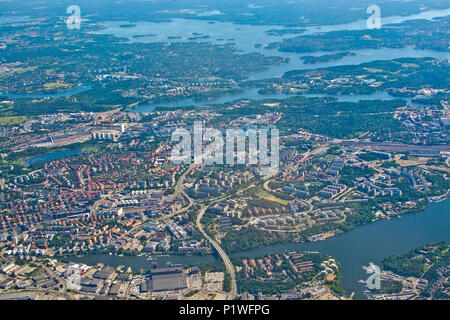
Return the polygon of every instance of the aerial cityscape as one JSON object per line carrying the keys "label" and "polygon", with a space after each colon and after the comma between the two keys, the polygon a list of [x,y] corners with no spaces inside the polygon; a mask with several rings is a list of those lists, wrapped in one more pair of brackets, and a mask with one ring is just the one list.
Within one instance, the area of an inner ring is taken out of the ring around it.
{"label": "aerial cityscape", "polygon": [[0,300],[270,300],[450,300],[450,2],[446,0],[379,1],[375,0],[205,0],[89,0],[0,0]]}

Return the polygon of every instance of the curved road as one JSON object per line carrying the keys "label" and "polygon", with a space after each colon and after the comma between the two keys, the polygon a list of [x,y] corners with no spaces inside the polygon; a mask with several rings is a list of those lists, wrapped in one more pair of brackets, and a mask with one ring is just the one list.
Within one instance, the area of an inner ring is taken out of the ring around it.
{"label": "curved road", "polygon": [[179,196],[183,189],[183,187],[184,181],[186,177],[192,170],[198,166],[199,165],[193,164],[191,164],[186,171],[182,174],[178,180],[176,185],[175,188],[174,196],[176,197]]}
{"label": "curved road", "polygon": [[231,277],[231,291],[229,295],[229,300],[234,300],[237,296],[237,286],[234,267],[231,261],[228,256],[218,243],[214,240],[205,232],[201,223],[201,220],[208,207],[203,205],[197,216],[196,225],[198,229],[208,241],[209,241],[219,254],[225,265],[227,270]]}

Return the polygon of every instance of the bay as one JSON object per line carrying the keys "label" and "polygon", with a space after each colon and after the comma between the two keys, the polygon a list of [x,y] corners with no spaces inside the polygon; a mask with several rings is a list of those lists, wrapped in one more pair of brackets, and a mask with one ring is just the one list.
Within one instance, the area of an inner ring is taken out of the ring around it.
{"label": "bay", "polygon": [[[442,241],[450,242],[450,199],[432,204],[425,210],[389,220],[383,220],[357,227],[351,231],[320,242],[296,243],[266,246],[261,248],[231,254],[231,256],[241,258],[254,258],[286,251],[315,251],[333,256],[341,265],[341,271],[343,278],[341,285],[348,293],[355,292],[355,299],[365,299],[364,293],[365,287],[357,281],[367,279],[368,275],[363,271],[362,266],[367,266],[370,261],[380,266],[383,259],[388,256],[398,254],[411,249],[431,242]],[[142,269],[150,269],[153,261],[160,267],[165,267],[168,262],[185,265],[189,264],[211,262],[216,260],[214,255],[200,256],[170,256],[161,257],[155,256],[149,261],[146,257],[97,255],[88,255],[79,257],[72,257],[71,261],[92,265],[98,263],[115,266],[124,265],[135,270]]]}

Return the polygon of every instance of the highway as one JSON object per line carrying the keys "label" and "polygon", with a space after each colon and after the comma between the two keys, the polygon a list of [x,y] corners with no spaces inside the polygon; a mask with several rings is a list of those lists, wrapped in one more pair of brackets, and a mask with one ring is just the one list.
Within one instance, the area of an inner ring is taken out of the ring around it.
{"label": "highway", "polygon": [[156,220],[160,221],[161,220],[165,220],[170,218],[174,216],[187,211],[195,204],[194,200],[189,197],[184,191],[181,191],[182,195],[187,199],[189,203],[187,207],[184,207],[168,215],[163,216],[156,219]]}
{"label": "highway", "polygon": [[187,170],[182,174],[178,180],[176,185],[175,188],[174,196],[179,196],[183,189],[183,187],[184,181],[188,173],[189,174],[194,169],[199,165],[193,164],[191,164]]}

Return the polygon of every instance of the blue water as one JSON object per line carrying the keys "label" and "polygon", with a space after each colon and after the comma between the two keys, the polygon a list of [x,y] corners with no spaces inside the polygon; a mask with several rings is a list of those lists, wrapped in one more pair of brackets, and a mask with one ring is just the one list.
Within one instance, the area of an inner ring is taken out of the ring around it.
{"label": "blue water", "polygon": [[[276,25],[239,25],[229,22],[221,22],[217,21],[213,24],[209,24],[207,20],[183,19],[172,19],[167,22],[151,22],[141,21],[132,23],[136,26],[129,28],[120,28],[121,25],[131,23],[128,21],[108,21],[104,23],[105,29],[97,32],[103,34],[112,34],[118,37],[127,38],[133,42],[188,42],[190,37],[194,34],[209,35],[208,39],[197,39],[196,42],[210,42],[216,44],[233,43],[233,46],[244,52],[265,52],[264,48],[255,48],[255,44],[260,44],[265,45],[272,42],[276,42],[286,39],[298,36],[298,34],[274,35],[270,35],[266,32],[273,29],[281,30],[284,28]],[[346,30],[363,30],[367,28],[366,22],[367,16],[363,16],[360,20],[350,23],[334,25],[328,25],[320,26],[320,30],[316,26],[304,28],[305,32],[301,35],[311,34],[319,32],[328,32]],[[450,15],[450,9],[443,9],[441,10],[429,10],[416,15],[383,17],[382,21],[384,26],[391,23],[399,23],[410,20],[417,19],[430,19]],[[134,35],[151,35],[142,37],[135,38]],[[171,39],[168,37],[176,37]]]}
{"label": "blue water", "polygon": [[134,112],[140,112],[144,113],[147,112],[151,112],[155,110],[157,106],[163,106],[159,104],[143,104],[135,107],[135,108],[129,111]]}
{"label": "blue water", "polygon": [[32,21],[33,20],[29,17],[25,16],[15,16],[3,15],[1,16],[0,17],[0,25],[3,24],[19,23],[24,22]]}
{"label": "blue water", "polygon": [[206,101],[196,101],[193,99],[184,99],[179,101],[167,103],[159,103],[142,105],[138,106],[130,111],[135,112],[150,112],[154,110],[157,106],[164,107],[169,107],[173,108],[187,106],[201,106],[213,104],[220,104],[230,102],[241,99],[249,99],[256,100],[274,98],[286,98],[290,95],[280,94],[273,94],[263,95],[258,92],[259,88],[253,88],[251,89],[247,89],[240,93],[223,96],[213,99]]}
{"label": "blue water", "polygon": [[[342,265],[343,282],[341,286],[349,292],[355,292],[355,298],[363,298],[362,292],[364,288],[357,280],[368,278],[361,267],[371,262],[379,265],[383,258],[430,242],[443,240],[450,243],[450,200],[433,204],[423,212],[407,215],[399,219],[381,221],[358,227],[347,233],[322,242],[269,246],[245,252],[234,254],[235,257],[256,257],[286,250],[302,251],[306,250],[317,251],[334,256]],[[274,42],[297,35],[271,36],[265,32],[271,29],[280,29],[280,26],[256,26],[217,22],[209,25],[206,21],[176,19],[166,23],[139,22],[135,28],[119,28],[123,21],[105,23],[106,29],[100,32],[128,38],[132,41],[153,42],[187,41],[193,32],[204,33],[212,38],[204,40],[215,44],[233,42],[233,46],[244,52],[259,52],[265,55],[271,55],[289,58],[289,62],[251,75],[250,79],[255,80],[282,76],[286,72],[292,70],[320,68],[341,65],[358,64],[375,60],[385,60],[406,57],[420,57],[449,58],[449,53],[426,50],[416,50],[412,48],[369,50],[355,50],[356,56],[350,56],[338,61],[316,64],[306,65],[298,58],[305,54],[293,53],[286,53],[254,47],[255,43],[265,45]],[[73,259],[90,265],[100,262],[113,266],[124,265],[129,266],[136,270],[142,268],[149,269],[153,263],[144,257],[123,257],[104,255],[92,255]],[[210,255],[201,257],[195,256],[185,256],[155,257],[154,261],[163,266],[169,262],[186,264],[215,261],[215,256]],[[450,15],[450,9],[428,11],[421,14],[407,17],[383,17],[383,23],[395,23],[418,18],[430,19],[434,17]],[[259,99],[274,97],[278,98],[286,95],[260,95],[255,88],[241,93],[212,100],[207,103],[222,103],[244,98]],[[89,90],[91,86],[84,86],[56,94],[6,94],[10,98],[56,98],[68,96]],[[365,19],[350,24],[330,26],[322,26],[320,30],[315,27],[307,28],[305,34],[343,30],[358,30],[365,27]],[[28,160],[34,163],[53,160],[70,155],[67,150]],[[175,106],[204,105],[204,102],[195,102],[189,99],[172,104],[159,104]],[[157,105],[139,105],[134,111],[152,111]],[[363,96],[339,96],[340,101],[356,101]],[[362,97],[387,100],[386,92]],[[133,39],[132,35],[151,34],[157,35]],[[169,36],[181,36],[180,40],[167,40]],[[322,52],[316,52],[312,54],[321,56]],[[221,40],[233,38],[233,40]]]}
{"label": "blue water", "polygon": [[397,254],[430,242],[443,241],[450,243],[450,199],[442,202],[431,204],[427,210],[419,213],[406,215],[400,218],[389,220],[384,220],[358,227],[349,232],[322,242],[273,246],[241,253],[238,256],[259,256],[284,250],[311,251],[316,251],[333,256],[343,265],[341,271],[343,276],[342,287],[349,292],[355,292],[355,298],[363,298],[364,286],[357,280],[366,280],[368,276],[362,269],[363,264],[367,266],[371,261],[380,266],[384,257]]}
{"label": "blue water", "polygon": [[[186,106],[191,106],[198,107],[208,105],[227,103],[242,99],[260,100],[267,99],[283,99],[295,96],[283,93],[269,94],[259,94],[259,88],[252,88],[250,89],[246,89],[240,93],[224,96],[206,101],[196,101],[193,99],[184,99],[179,101],[167,103],[160,103],[140,105],[130,111],[135,112],[151,112],[158,107],[167,107],[174,108]],[[304,94],[305,97],[331,97],[335,98],[340,102],[357,102],[361,100],[389,100],[400,99],[405,100],[407,105],[412,106],[417,106],[418,104],[414,103],[411,98],[400,97],[395,97],[386,92],[381,91],[371,94],[360,94],[352,95],[348,94],[342,95],[307,94]]]}
{"label": "blue water", "polygon": [[[417,50],[411,47],[399,48],[368,49],[352,50],[356,55],[346,57],[340,60],[314,64],[306,64],[299,58],[304,55],[316,55],[331,54],[336,52],[323,52],[303,53],[281,52],[276,49],[264,49],[267,44],[298,36],[299,35],[269,35],[267,31],[273,29],[284,29],[280,26],[268,25],[238,25],[227,22],[217,22],[210,24],[205,20],[173,19],[167,22],[136,22],[133,28],[120,28],[127,21],[109,21],[104,23],[105,29],[98,32],[102,34],[112,34],[118,37],[127,38],[132,42],[142,42],[146,43],[161,42],[189,42],[188,38],[194,33],[208,35],[209,39],[198,39],[197,42],[209,42],[215,44],[231,43],[233,47],[244,53],[257,52],[267,56],[278,56],[288,59],[287,63],[272,66],[265,70],[248,75],[250,80],[259,80],[280,77],[289,71],[323,68],[346,65],[355,65],[376,60],[388,60],[409,57],[417,58],[430,57],[438,59],[450,59],[450,53],[430,50]],[[258,89],[248,89],[243,92],[206,101],[195,101],[191,99],[186,99],[175,102],[150,104],[139,106],[131,111],[140,112],[152,112],[157,106],[170,107],[197,106],[230,102],[241,99],[285,98],[282,94],[265,96],[257,93]],[[428,19],[450,15],[450,9],[443,10],[430,10],[417,15],[401,17],[396,16],[383,18],[384,25],[391,23],[398,23],[413,19]],[[344,30],[360,30],[366,28],[366,20],[360,20],[353,23],[317,27],[308,27],[303,34]],[[383,92],[372,95],[361,96],[360,99],[379,99],[378,96],[383,96],[383,100],[390,100],[394,98]],[[358,101],[358,95],[353,96],[339,96],[339,101]],[[148,35],[152,36],[134,38],[135,35]],[[261,44],[262,48],[256,48],[254,44]],[[408,105],[414,105],[408,98]],[[168,37],[176,37],[176,39],[168,39]]]}

